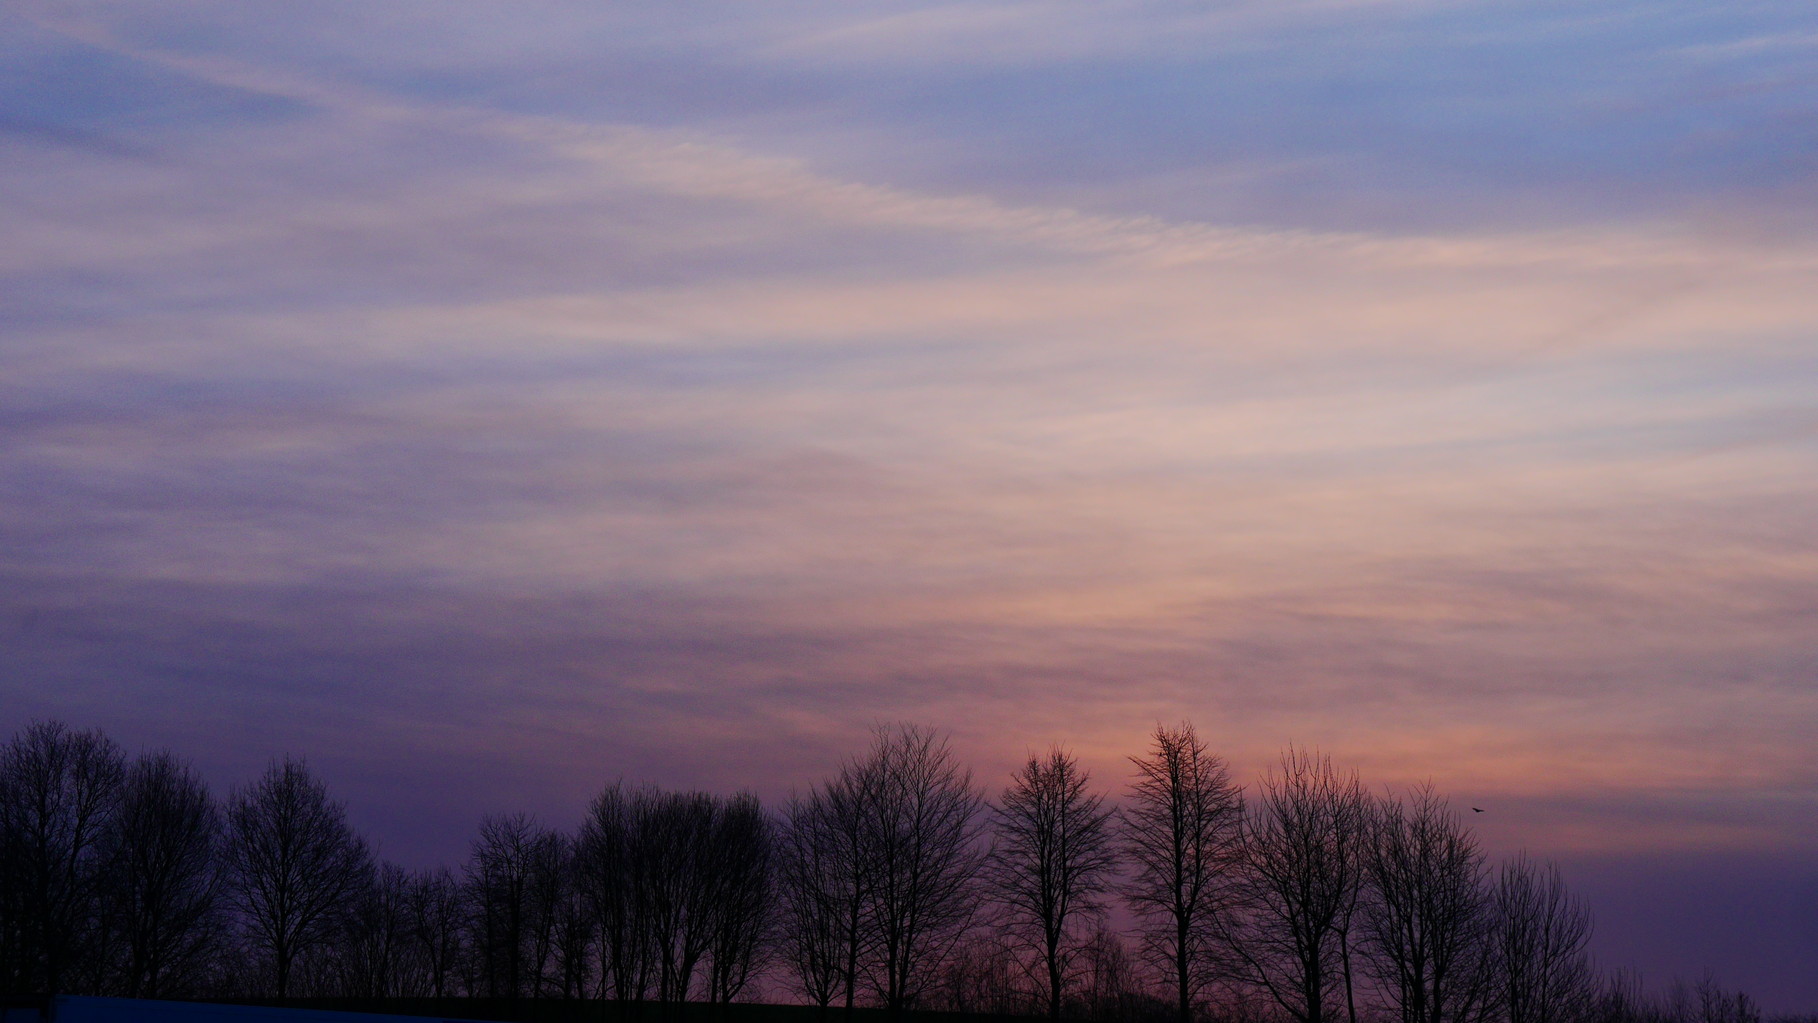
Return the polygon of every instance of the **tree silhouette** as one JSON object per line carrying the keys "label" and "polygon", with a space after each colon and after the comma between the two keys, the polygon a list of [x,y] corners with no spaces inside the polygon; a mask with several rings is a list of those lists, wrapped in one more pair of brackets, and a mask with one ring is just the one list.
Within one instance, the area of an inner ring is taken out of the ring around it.
{"label": "tree silhouette", "polygon": [[1594,995],[1595,983],[1586,948],[1592,931],[1591,915],[1582,902],[1568,892],[1556,863],[1538,864],[1523,854],[1502,865],[1493,892],[1493,949],[1497,996],[1505,1023],[1567,1023],[1580,1017]]}
{"label": "tree silhouette", "polygon": [[348,827],[343,806],[330,799],[325,785],[313,778],[302,760],[288,758],[272,764],[257,782],[232,794],[228,802],[225,850],[228,900],[240,916],[247,942],[269,957],[277,997],[290,995],[293,972],[300,958],[330,942],[357,895],[371,881],[373,866],[365,843]]}
{"label": "tree silhouette", "polygon": [[375,869],[373,879],[354,894],[348,925],[335,950],[340,967],[337,988],[343,994],[367,998],[416,997],[427,990],[427,970],[418,944],[412,939],[411,878],[407,870],[386,862]]}
{"label": "tree silhouette", "polygon": [[166,751],[140,756],[128,769],[117,809],[103,839],[107,876],[104,894],[109,925],[124,945],[123,971],[113,987],[127,997],[154,997],[197,990],[221,944],[221,880],[217,855],[222,836],[221,815],[196,771]]}
{"label": "tree silhouette", "polygon": [[1342,1011],[1355,1021],[1356,1011],[1348,931],[1365,878],[1371,804],[1355,774],[1336,771],[1327,757],[1290,748],[1282,754],[1278,767],[1264,777],[1243,828],[1244,879],[1242,919],[1228,942],[1242,978],[1261,990],[1297,1023],[1324,1023]]}
{"label": "tree silhouette", "polygon": [[407,901],[411,924],[411,937],[424,964],[428,995],[438,999],[450,996],[458,986],[458,969],[467,952],[465,944],[468,905],[459,881],[450,869],[444,867],[414,874],[410,878]]}
{"label": "tree silhouette", "polygon": [[563,852],[561,835],[538,825],[527,813],[484,817],[467,868],[466,886],[474,915],[474,951],[483,992],[492,997],[519,998],[541,994],[554,942],[555,910],[560,887]]}
{"label": "tree silhouette", "polygon": [[1082,923],[1100,919],[1116,862],[1113,812],[1103,807],[1103,796],[1088,792],[1089,775],[1061,748],[1055,747],[1042,759],[1031,755],[1003,792],[994,812],[996,844],[990,861],[989,878],[992,896],[1007,910],[1008,932],[1036,951],[1045,982],[1047,1014],[1052,1021],[1060,1019],[1064,989],[1074,971],[1074,961],[1084,943],[1076,932]]}
{"label": "tree silhouette", "polygon": [[22,993],[53,994],[94,987],[103,968],[98,940],[98,903],[106,862],[102,842],[116,809],[125,772],[119,747],[98,731],[73,731],[58,721],[32,723],[0,751],[0,990]]}
{"label": "tree silhouette", "polygon": [[721,803],[716,813],[711,844],[711,868],[703,879],[711,890],[709,930],[709,1000],[725,1005],[738,997],[765,964],[774,922],[775,829],[754,795],[741,794]]}
{"label": "tree silhouette", "polygon": [[[1074,758],[1059,748],[1028,757],[991,809],[939,734],[916,726],[878,727],[869,748],[771,819],[753,796],[606,786],[573,837],[519,814],[483,818],[464,875],[378,865],[302,760],[279,760],[216,808],[196,771],[165,751],[127,761],[103,734],[42,721],[0,746],[0,994],[436,996],[664,999],[674,1020],[691,997],[725,1005],[778,979],[779,968],[824,1015],[835,1002],[878,1004],[897,1017],[910,1008],[1076,1017],[1110,1023],[1216,1019],[1228,1023],[1339,1023],[1337,1016],[1415,1023],[1762,1023],[1756,1003],[1709,980],[1655,999],[1631,976],[1600,977],[1586,954],[1591,915],[1566,889],[1556,866],[1519,857],[1490,873],[1474,837],[1429,783],[1378,802],[1325,757],[1289,748],[1249,800],[1189,725],[1156,728],[1120,816],[1107,809]],[[1102,911],[1113,891],[1137,914],[1139,945],[1107,929]]]}
{"label": "tree silhouette", "polygon": [[867,795],[858,808],[866,865],[871,875],[867,912],[875,939],[871,960],[871,980],[878,996],[894,1017],[903,1014],[932,979],[978,912],[983,799],[972,783],[971,773],[956,762],[946,741],[930,730],[909,724],[892,729],[877,729],[868,757],[850,768],[872,779],[854,791]]}
{"label": "tree silhouette", "polygon": [[777,885],[780,907],[779,948],[796,987],[810,1002],[824,1009],[841,996],[849,1010],[855,998],[859,964],[869,952],[870,936],[866,914],[870,882],[856,810],[858,800],[840,791],[844,777],[791,801],[784,812],[778,849]]}
{"label": "tree silhouette", "polygon": [[704,967],[709,999],[725,1002],[739,995],[761,965],[772,918],[772,827],[755,798],[746,794],[724,799],[704,793],[668,793],[652,788],[630,789],[615,783],[594,800],[577,845],[580,890],[585,894],[600,935],[601,985],[620,1000],[637,1001],[653,995],[670,1002],[686,1001]]}
{"label": "tree silhouette", "polygon": [[1236,875],[1244,800],[1222,759],[1211,753],[1189,722],[1172,729],[1157,725],[1148,755],[1130,758],[1138,772],[1124,814],[1124,844],[1133,873],[1122,891],[1141,921],[1144,957],[1170,982],[1180,1023],[1190,1023],[1194,1001],[1215,973],[1213,938],[1221,917],[1228,911]]}
{"label": "tree silhouette", "polygon": [[646,893],[639,881],[646,852],[637,843],[638,820],[650,794],[615,784],[607,787],[595,798],[582,825],[577,847],[580,891],[591,901],[600,936],[600,994],[628,1002],[642,1001],[651,994],[652,973],[648,951],[649,931],[644,922],[643,903]]}
{"label": "tree silhouette", "polygon": [[1474,837],[1429,783],[1413,788],[1406,801],[1385,800],[1378,804],[1366,862],[1370,893],[1364,914],[1364,943],[1370,953],[1368,966],[1405,1023],[1471,1023],[1484,1017],[1488,1006],[1490,974],[1488,968],[1490,909],[1483,854]]}

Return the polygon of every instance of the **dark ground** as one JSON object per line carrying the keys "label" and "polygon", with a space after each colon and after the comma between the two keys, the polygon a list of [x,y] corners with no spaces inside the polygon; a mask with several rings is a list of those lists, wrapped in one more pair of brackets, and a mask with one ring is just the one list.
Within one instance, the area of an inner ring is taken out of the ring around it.
{"label": "dark ground", "polygon": [[995,1014],[911,1011],[894,1018],[885,1008],[823,1009],[811,1006],[740,1003],[721,1005],[697,1002],[678,1003],[548,999],[434,998],[363,999],[359,998],[233,999],[234,1004],[362,1012],[516,1023],[1028,1023],[1028,1017]]}

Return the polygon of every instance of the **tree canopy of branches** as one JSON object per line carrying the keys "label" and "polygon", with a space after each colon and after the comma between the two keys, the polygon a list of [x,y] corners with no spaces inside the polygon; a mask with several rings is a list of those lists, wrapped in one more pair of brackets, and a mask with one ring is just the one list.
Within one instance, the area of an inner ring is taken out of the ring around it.
{"label": "tree canopy of branches", "polygon": [[842,969],[850,919],[855,927],[860,903],[858,898],[842,898],[844,871],[833,842],[821,834],[828,822],[822,804],[812,796],[805,798],[793,797],[783,813],[777,852],[777,896],[779,904],[778,953],[798,993],[824,1011],[842,991],[842,982],[850,976]]}
{"label": "tree canopy of branches", "polygon": [[1493,949],[1496,991],[1505,1023],[1571,1023],[1582,1016],[1594,993],[1594,978],[1585,948],[1591,935],[1591,916],[1582,902],[1568,892],[1556,863],[1539,864],[1522,854],[1501,867],[1493,893]]}
{"label": "tree canopy of branches", "polygon": [[356,892],[347,931],[335,950],[338,972],[336,988],[348,995],[365,998],[421,997],[427,987],[423,960],[412,937],[413,924],[410,905],[411,879],[407,870],[386,862],[377,866],[372,883]]}
{"label": "tree canopy of branches", "polygon": [[238,913],[249,943],[268,957],[275,995],[281,998],[290,995],[292,977],[299,958],[331,942],[361,890],[371,882],[373,866],[366,844],[348,826],[343,805],[331,800],[325,785],[311,776],[304,761],[288,758],[274,763],[256,783],[234,792],[228,801],[225,849],[228,900]]}
{"label": "tree canopy of branches", "polygon": [[467,907],[459,881],[448,867],[414,873],[410,879],[406,900],[411,926],[410,934],[425,971],[425,994],[438,999],[452,995],[457,990],[465,945]]}
{"label": "tree canopy of branches", "polygon": [[687,1000],[704,966],[709,999],[729,1002],[744,989],[761,963],[771,921],[773,830],[754,797],[741,795],[726,799],[702,793],[670,793],[612,785],[596,798],[582,829],[577,853],[582,887],[601,931],[602,986],[619,999],[636,1001],[653,995],[668,1001]]}
{"label": "tree canopy of branches", "polygon": [[466,885],[474,912],[473,939],[482,991],[494,998],[519,998],[543,994],[555,946],[555,924],[568,851],[561,835],[536,823],[528,814],[484,817],[469,860]]}
{"label": "tree canopy of branches", "polygon": [[1483,854],[1474,838],[1429,783],[1412,789],[1406,801],[1384,800],[1378,805],[1366,861],[1370,893],[1364,915],[1364,945],[1370,970],[1404,1023],[1473,1023],[1485,1015],[1489,998],[1488,943],[1490,917]]}
{"label": "tree canopy of branches", "polygon": [[885,1008],[897,1015],[911,1007],[973,921],[981,894],[978,887],[982,862],[983,797],[973,784],[970,771],[959,765],[945,739],[928,729],[907,725],[876,731],[869,754],[841,773],[860,776],[847,788],[862,799],[857,808],[865,869],[869,874],[866,913],[872,937],[870,980]]}
{"label": "tree canopy of branches", "polygon": [[1328,757],[1290,748],[1263,781],[1243,827],[1244,891],[1242,919],[1228,941],[1243,980],[1260,989],[1297,1023],[1324,1023],[1342,1012],[1356,1020],[1349,928],[1365,879],[1372,803],[1354,773],[1337,771]]}
{"label": "tree canopy of branches", "polygon": [[1174,729],[1157,726],[1148,755],[1130,758],[1138,773],[1124,813],[1124,846],[1132,873],[1123,893],[1142,922],[1144,957],[1166,977],[1175,996],[1180,1023],[1189,1023],[1197,997],[1217,972],[1213,939],[1228,908],[1237,867],[1244,800],[1222,759],[1210,752],[1189,722]]}
{"label": "tree canopy of branches", "polygon": [[123,970],[114,988],[128,997],[157,997],[171,990],[194,990],[204,982],[223,931],[217,852],[221,837],[221,816],[197,772],[166,751],[140,756],[127,771],[115,814],[103,840],[109,883],[104,887],[105,915],[125,947]]}
{"label": "tree canopy of branches", "polygon": [[778,852],[779,937],[782,957],[799,992],[823,1010],[839,997],[848,1010],[854,1006],[861,966],[870,953],[871,932],[867,916],[872,878],[865,856],[864,832],[859,809],[870,797],[860,788],[872,779],[856,770],[847,770],[806,796],[793,798],[785,810]]}
{"label": "tree canopy of branches", "polygon": [[766,963],[775,924],[774,887],[776,828],[753,795],[740,794],[719,803],[709,844],[710,859],[709,878],[712,912],[709,922],[709,1000],[723,1004],[730,1003],[742,993]]}
{"label": "tree canopy of branches", "polygon": [[1085,943],[1078,928],[1101,917],[1116,858],[1112,811],[1103,807],[1104,797],[1088,790],[1089,776],[1072,756],[1056,746],[1043,759],[1031,755],[1003,792],[995,809],[996,840],[987,875],[990,891],[1007,912],[1009,931],[1037,954],[1046,985],[1048,1018],[1059,1021],[1065,988],[1074,973],[1074,962]]}
{"label": "tree canopy of branches", "polygon": [[615,784],[608,787],[593,801],[581,828],[577,851],[580,889],[593,904],[593,913],[600,932],[600,995],[628,1002],[641,1001],[650,995],[653,975],[647,950],[648,934],[643,911],[644,892],[635,879],[642,875],[645,852],[639,838],[642,828],[639,823],[654,795]]}
{"label": "tree canopy of branches", "polygon": [[31,724],[0,751],[0,991],[49,994],[96,986],[101,965],[94,931],[100,926],[99,899],[106,866],[103,837],[111,825],[125,769],[119,748],[98,731],[73,731],[57,721]]}

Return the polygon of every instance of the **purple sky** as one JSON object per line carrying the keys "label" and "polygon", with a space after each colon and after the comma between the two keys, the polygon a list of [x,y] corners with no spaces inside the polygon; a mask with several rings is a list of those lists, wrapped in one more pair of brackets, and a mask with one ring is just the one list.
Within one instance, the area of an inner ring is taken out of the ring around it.
{"label": "purple sky", "polygon": [[386,854],[410,865],[459,860],[482,812],[527,809],[566,826],[610,778],[781,795],[828,775],[880,720],[936,724],[994,789],[1025,751],[1064,741],[1115,787],[1155,722],[1191,718],[1248,780],[1288,741],[1319,747],[1381,787],[1428,779],[1467,804],[1491,849],[1556,857],[1599,915],[1598,958],[1664,980],[1709,969],[1777,1011],[1818,1008],[1818,8],[1802,3],[1388,0],[895,3],[28,2],[0,8],[0,730],[49,716],[192,757],[223,790],[287,751],[307,755]]}

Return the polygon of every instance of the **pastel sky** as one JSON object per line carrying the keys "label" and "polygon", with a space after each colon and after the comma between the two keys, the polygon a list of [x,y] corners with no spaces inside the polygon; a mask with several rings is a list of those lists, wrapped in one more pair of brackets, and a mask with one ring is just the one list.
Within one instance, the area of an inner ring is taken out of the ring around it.
{"label": "pastel sky", "polygon": [[993,789],[1026,751],[1066,742],[1114,789],[1154,724],[1190,718],[1248,780],[1287,742],[1319,747],[1381,787],[1429,779],[1467,805],[1489,848],[1555,857],[1598,915],[1597,957],[1660,981],[1710,971],[1779,1011],[1818,1009],[1818,9],[1792,0],[1288,0],[894,3],[12,2],[0,6],[0,731],[49,716],[192,757],[223,791],[287,751],[308,756],[384,854],[411,865],[459,861],[482,812],[526,809],[566,826],[610,778],[781,796],[826,776],[883,720],[936,724]]}

